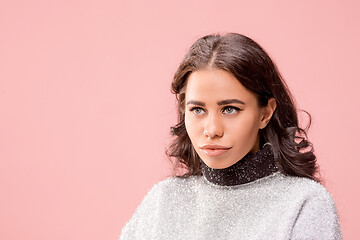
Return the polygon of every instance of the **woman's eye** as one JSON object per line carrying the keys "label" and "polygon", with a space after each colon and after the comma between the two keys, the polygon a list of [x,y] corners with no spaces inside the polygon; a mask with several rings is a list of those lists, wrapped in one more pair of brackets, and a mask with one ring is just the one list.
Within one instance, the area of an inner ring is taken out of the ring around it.
{"label": "woman's eye", "polygon": [[204,113],[204,110],[200,108],[195,107],[189,110],[192,111],[194,114],[199,115],[200,115]]}
{"label": "woman's eye", "polygon": [[237,112],[238,111],[240,111],[240,109],[236,107],[228,106],[230,107],[226,107],[223,109],[223,113],[228,114],[233,114]]}

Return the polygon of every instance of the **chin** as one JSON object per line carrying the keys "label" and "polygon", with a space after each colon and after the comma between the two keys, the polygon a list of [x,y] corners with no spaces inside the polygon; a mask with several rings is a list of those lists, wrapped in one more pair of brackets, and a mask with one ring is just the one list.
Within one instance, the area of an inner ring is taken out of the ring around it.
{"label": "chin", "polygon": [[215,169],[223,169],[229,167],[237,162],[224,162],[220,160],[203,160],[204,163],[209,167]]}

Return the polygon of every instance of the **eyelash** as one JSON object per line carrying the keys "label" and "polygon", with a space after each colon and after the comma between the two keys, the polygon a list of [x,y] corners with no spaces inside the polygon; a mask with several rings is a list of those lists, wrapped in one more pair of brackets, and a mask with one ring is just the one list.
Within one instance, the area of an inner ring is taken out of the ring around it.
{"label": "eyelash", "polygon": [[[222,113],[224,113],[225,110],[229,108],[233,109],[237,112],[238,112],[243,110],[237,107],[231,106],[226,106],[222,109]],[[194,110],[198,110],[196,109],[203,110],[203,111],[205,110],[200,107],[193,107],[188,111],[194,112]],[[201,114],[197,114],[195,115],[199,115]],[[229,114],[231,114],[230,112]]]}

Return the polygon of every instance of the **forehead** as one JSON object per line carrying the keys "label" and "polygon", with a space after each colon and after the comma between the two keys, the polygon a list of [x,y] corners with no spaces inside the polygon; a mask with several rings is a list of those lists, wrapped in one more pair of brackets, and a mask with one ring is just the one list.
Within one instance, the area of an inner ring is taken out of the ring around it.
{"label": "forehead", "polygon": [[233,98],[241,100],[245,102],[257,101],[255,95],[249,90],[245,88],[235,76],[225,70],[212,68],[207,68],[209,69],[204,69],[195,71],[190,74],[187,80],[186,89],[185,94],[186,100],[213,101],[217,101],[227,99],[233,99]]}

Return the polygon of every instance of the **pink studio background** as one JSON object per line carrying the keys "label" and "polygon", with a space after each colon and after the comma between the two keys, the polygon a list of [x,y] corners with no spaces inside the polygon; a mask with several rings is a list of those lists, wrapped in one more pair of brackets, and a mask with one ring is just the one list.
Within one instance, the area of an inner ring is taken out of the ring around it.
{"label": "pink studio background", "polygon": [[345,239],[355,239],[360,233],[357,222],[360,214],[360,202],[358,170],[360,166],[356,151],[360,134],[358,98],[359,92],[360,18],[358,1],[218,1],[129,1],[39,1],[1,0],[0,6],[0,239],[14,240],[77,239],[118,239],[122,228],[152,185],[170,174],[170,166],[164,153],[169,137],[169,127],[176,122],[174,97],[170,92],[170,82],[177,67],[190,45],[199,37],[212,32],[238,32],[249,36],[260,43],[274,59],[293,92],[301,109],[309,110],[313,117],[313,124],[309,134],[314,144],[327,189],[332,193],[339,211],[342,229]]}

